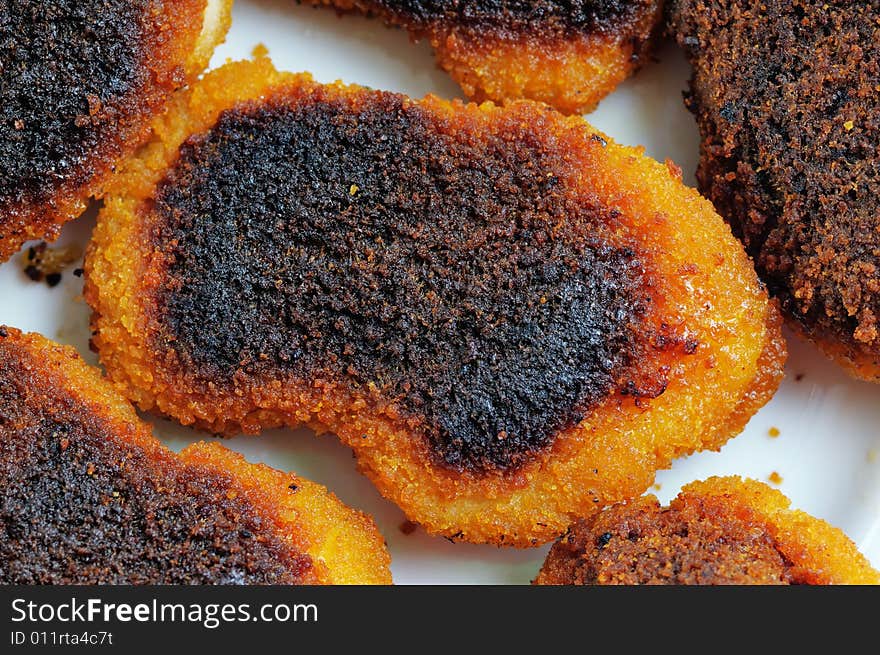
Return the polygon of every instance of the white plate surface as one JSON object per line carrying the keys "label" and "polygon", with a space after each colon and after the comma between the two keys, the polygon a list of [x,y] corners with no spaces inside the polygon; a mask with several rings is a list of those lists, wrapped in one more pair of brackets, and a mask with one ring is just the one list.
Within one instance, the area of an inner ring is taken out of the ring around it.
{"label": "white plate surface", "polygon": [[[786,379],[776,397],[752,419],[744,433],[729,442],[719,453],[702,453],[676,462],[671,470],[658,473],[656,495],[665,502],[674,496],[682,484],[712,475],[738,474],[765,481],[775,471],[783,478],[779,488],[791,498],[794,505],[845,530],[876,567],[880,565],[880,407],[880,387],[851,380],[810,346],[787,334],[790,350]],[[311,72],[318,81],[345,81],[420,96],[430,92],[446,97],[462,97],[459,89],[436,65],[426,43],[413,45],[403,31],[386,29],[377,21],[294,5],[291,0],[237,0],[227,42],[217,51],[211,66],[221,65],[225,60],[247,58],[258,43],[265,44],[279,69]],[[344,501],[373,515],[387,540],[393,559],[392,569],[396,583],[528,583],[537,572],[548,548],[519,550],[451,543],[418,530],[407,536],[399,530],[405,516],[356,471],[351,452],[330,436],[316,438],[306,430],[274,430],[259,437],[241,437],[224,442],[247,458],[298,473],[328,486]],[[658,58],[606,99],[588,120],[623,144],[644,145],[648,154],[661,160],[670,158],[682,167],[687,184],[691,184],[699,150],[695,123],[680,101],[690,72],[681,54],[668,44],[658,53]],[[71,344],[92,364],[97,360],[88,349],[88,309],[80,296],[83,282],[68,273],[54,290],[25,278],[18,256],[0,267],[0,322]],[[206,436],[149,416],[157,435],[176,450]],[[86,244],[94,221],[88,214],[65,228],[60,242]],[[781,432],[776,439],[768,435],[772,426]]]}

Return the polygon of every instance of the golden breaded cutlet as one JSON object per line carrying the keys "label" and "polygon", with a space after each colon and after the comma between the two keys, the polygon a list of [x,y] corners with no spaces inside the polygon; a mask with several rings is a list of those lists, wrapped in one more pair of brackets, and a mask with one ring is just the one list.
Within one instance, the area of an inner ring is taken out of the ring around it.
{"label": "golden breaded cutlet", "polygon": [[303,424],[335,433],[354,450],[362,470],[414,520],[432,532],[467,541],[526,546],[554,538],[577,516],[644,492],[659,469],[686,452],[717,448],[738,432],[779,386],[785,353],[778,317],[739,243],[706,200],[680,182],[680,171],[613,142],[576,117],[567,118],[543,105],[522,100],[503,108],[407,97],[277,72],[267,59],[229,65],[209,74],[154,125],[155,138],[109,193],[86,258],[86,297],[93,310],[93,345],[117,387],[144,409],[226,435]]}
{"label": "golden breaded cutlet", "polygon": [[331,6],[342,12],[356,11],[381,18],[388,24],[405,28],[415,40],[426,39],[433,47],[440,67],[451,75],[470,99],[477,101],[491,100],[499,103],[519,99],[543,101],[566,113],[585,113],[593,110],[600,100],[647,61],[653,48],[655,34],[662,15],[663,2],[658,0],[459,0],[452,2],[433,0],[309,0],[312,4]]}
{"label": "golden breaded cutlet", "polygon": [[812,0],[750,2],[743,0],[677,0],[670,5],[670,28],[695,68],[687,104],[697,118],[702,138],[701,157],[697,177],[701,190],[732,225],[754,259],[758,272],[779,302],[790,326],[857,377],[880,383],[880,109],[880,1]]}
{"label": "golden breaded cutlet", "polygon": [[842,531],[803,512],[789,509],[790,502],[782,493],[759,482],[733,477],[717,477],[687,485],[668,507],[663,509],[652,494],[611,508],[586,520],[577,521],[553,546],[535,583],[541,585],[626,585],[659,584],[681,585],[880,584],[879,574]]}
{"label": "golden breaded cutlet", "polygon": [[0,223],[0,262],[7,260],[27,239],[55,240],[63,224],[82,213],[91,197],[100,196],[109,176],[149,135],[149,125],[173,92],[195,79],[205,68],[216,44],[223,40],[229,24],[231,0],[181,0],[173,3],[154,0],[65,0],[48,3],[31,0],[1,0],[0,5]]}
{"label": "golden breaded cutlet", "polygon": [[196,443],[177,455],[162,445],[130,405],[96,370],[86,365],[72,348],[60,346],[40,336],[0,326],[0,584],[390,584],[389,557],[382,538],[370,518],[345,506],[322,486],[263,465],[256,465],[215,443]]}

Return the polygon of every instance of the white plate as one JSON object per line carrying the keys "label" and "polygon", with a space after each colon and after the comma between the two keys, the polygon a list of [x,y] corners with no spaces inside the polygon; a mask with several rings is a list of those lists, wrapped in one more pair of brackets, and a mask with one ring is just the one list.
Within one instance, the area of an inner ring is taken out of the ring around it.
{"label": "white plate", "polygon": [[[704,453],[676,462],[671,470],[658,473],[656,494],[665,502],[675,495],[682,484],[716,474],[739,474],[766,481],[775,470],[782,478],[780,486],[796,506],[845,530],[876,566],[880,566],[880,429],[880,387],[853,381],[809,346],[788,335],[791,354],[784,383],[774,400],[753,418],[746,430],[717,453]],[[258,43],[266,44],[278,68],[312,72],[318,81],[342,80],[419,96],[432,92],[445,97],[461,97],[460,89],[436,67],[429,47],[424,43],[412,45],[404,32],[384,28],[380,22],[353,16],[338,18],[332,10],[297,6],[289,0],[238,0],[227,42],[217,52],[211,65],[247,57]],[[296,472],[328,486],[345,502],[374,516],[387,540],[393,559],[393,572],[396,583],[528,583],[536,574],[548,548],[515,550],[451,543],[418,530],[407,536],[398,529],[405,519],[395,506],[381,498],[370,483],[356,472],[351,452],[329,436],[314,438],[308,430],[276,430],[259,437],[242,437],[225,442],[249,459]],[[659,52],[657,60],[603,101],[588,120],[623,144],[644,145],[651,157],[674,160],[685,171],[685,181],[692,184],[698,153],[698,137],[694,121],[682,106],[681,95],[690,72],[681,55],[670,45]],[[68,273],[54,290],[25,278],[18,256],[0,267],[0,321],[74,346],[93,364],[97,359],[88,349],[88,308],[80,297],[82,281]],[[158,436],[176,449],[206,436],[151,417]],[[88,215],[67,226],[61,241],[86,244],[94,220]],[[772,426],[781,432],[776,439],[767,434]]]}

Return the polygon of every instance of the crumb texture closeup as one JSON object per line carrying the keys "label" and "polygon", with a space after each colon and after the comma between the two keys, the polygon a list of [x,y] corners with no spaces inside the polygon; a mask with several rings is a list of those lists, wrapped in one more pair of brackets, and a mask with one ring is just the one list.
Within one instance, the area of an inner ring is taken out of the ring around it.
{"label": "crumb texture closeup", "polygon": [[820,347],[859,377],[880,380],[880,200],[880,2],[802,0],[753,3],[742,0],[675,0],[671,6],[671,29],[695,66],[688,105],[697,117],[703,141],[698,177],[700,188],[730,222],[755,259],[756,267],[797,331],[817,342]]}
{"label": "crumb texture closeup", "polygon": [[81,172],[90,155],[107,136],[106,127],[112,116],[132,112],[138,101],[132,91],[141,89],[149,82],[149,71],[142,63],[146,55],[148,26],[144,12],[156,3],[149,0],[90,0],[84,2],[39,3],[30,0],[4,0],[0,7],[0,46],[3,80],[0,108],[0,163],[5,173],[0,179],[0,203],[43,203],[49,200],[54,189],[47,181],[64,181]]}
{"label": "crumb texture closeup", "polygon": [[158,292],[158,320],[168,326],[165,338],[186,367],[228,389],[237,370],[257,378],[283,372],[355,392],[372,384],[415,425],[423,426],[436,461],[460,470],[510,469],[532,458],[627,380],[639,351],[637,332],[648,303],[639,258],[630,247],[613,244],[614,214],[595,203],[578,202],[556,172],[565,166],[559,154],[534,147],[520,130],[462,139],[432,113],[393,94],[376,95],[363,106],[318,94],[308,103],[290,108],[280,104],[224,113],[209,133],[189,141],[156,193],[155,247],[171,252],[166,278]]}
{"label": "crumb texture closeup", "polygon": [[202,51],[206,41],[211,46],[222,38],[227,23],[228,1],[213,1],[225,7],[213,30],[202,34],[206,0],[187,0],[175,3],[152,0],[71,0],[47,3],[30,0],[0,0],[0,171],[0,262],[14,252],[27,238],[55,237],[62,223],[79,215],[91,195],[98,193],[105,178],[147,135],[148,125],[170,95],[201,72],[209,54]]}
{"label": "crumb texture closeup", "polygon": [[880,578],[844,533],[820,520],[787,508],[789,502],[782,494],[759,482],[734,478],[714,478],[687,486],[668,508],[662,508],[653,495],[610,508],[588,520],[577,521],[553,547],[535,583],[549,585],[641,585],[646,584],[697,585],[877,584]]}
{"label": "crumb texture closeup", "polygon": [[382,18],[388,24],[406,28],[415,39],[427,39],[434,48],[440,66],[456,80],[471,99],[501,102],[522,98],[544,101],[567,113],[583,113],[592,110],[599,101],[647,60],[653,46],[653,38],[662,13],[662,2],[655,0],[457,0],[450,2],[426,0],[311,0],[313,4],[330,5],[342,11],[357,11]]}
{"label": "crumb texture closeup", "polygon": [[[38,337],[23,335],[4,327],[0,333],[0,567],[0,582],[11,584],[315,584],[340,573],[328,570],[326,560],[310,555],[308,530],[282,518],[283,501],[272,496],[316,493],[313,485],[251,464],[217,445],[195,445],[179,456],[164,448],[137,418],[131,408],[73,354]],[[265,486],[257,491],[250,478],[261,477]],[[358,531],[361,517],[354,517],[352,530]],[[86,383],[96,388],[74,389],[73,385]]]}
{"label": "crumb texture closeup", "polygon": [[681,184],[677,167],[659,164],[602,136],[580,118],[568,118],[543,105],[523,101],[504,107],[412,98],[350,86],[316,84],[308,76],[279,73],[261,57],[211,72],[154,127],[156,137],[119,178],[102,211],[86,259],[86,298],[93,309],[93,343],[112,380],[141,407],[223,435],[302,425],[334,433],[355,451],[361,469],[426,530],[463,540],[526,546],[558,536],[575,516],[645,491],[656,469],[682,453],[721,446],[778,386],[785,354],[777,316],[738,242],[704,199]]}

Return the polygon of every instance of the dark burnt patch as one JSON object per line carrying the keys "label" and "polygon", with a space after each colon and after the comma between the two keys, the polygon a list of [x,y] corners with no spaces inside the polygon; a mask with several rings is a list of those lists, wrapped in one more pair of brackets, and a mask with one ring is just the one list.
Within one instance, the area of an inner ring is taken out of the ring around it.
{"label": "dark burnt patch", "polygon": [[0,172],[0,206],[47,202],[62,185],[75,182],[85,173],[88,177],[88,162],[98,152],[107,152],[107,139],[117,139],[137,103],[131,95],[149,81],[150,71],[142,64],[147,11],[156,3],[152,0],[67,0],[48,3],[29,0],[1,0],[0,5]]}
{"label": "dark burnt patch", "polygon": [[425,28],[432,26],[469,28],[492,31],[505,29],[527,34],[539,34],[546,31],[600,33],[614,33],[639,21],[657,5],[656,0],[457,0],[451,2],[444,0],[364,0],[360,5],[373,12],[410,27]]}
{"label": "dark burnt patch", "polygon": [[22,353],[13,340],[0,339],[0,584],[275,584],[300,582],[312,567],[308,556],[290,551],[271,531],[269,521],[241,497],[230,497],[231,479],[200,467],[185,466],[169,452],[157,457],[125,443],[124,429],[114,428],[107,419],[90,411],[66,390],[54,388],[52,379],[38,370],[45,362]]}
{"label": "dark burnt patch", "polygon": [[485,471],[518,467],[550,444],[558,431],[576,424],[612,392],[639,355],[638,327],[648,304],[640,261],[632,249],[611,239],[617,214],[585,197],[574,197],[558,173],[571,165],[535,134],[515,126],[502,127],[493,135],[446,123],[393,94],[369,94],[360,108],[318,95],[288,107],[270,106],[227,111],[209,134],[189,140],[157,196],[154,241],[173,257],[157,306],[171,340],[156,347],[177,350],[182,368],[226,388],[241,373],[259,381],[283,374],[342,383],[357,395],[396,405],[411,428],[424,434],[437,461],[458,470]]}
{"label": "dark burnt patch", "polygon": [[762,526],[741,516],[717,500],[708,499],[705,506],[690,503],[670,510],[646,503],[615,507],[591,519],[577,521],[553,547],[540,574],[549,584],[620,584],[631,585],[654,584],[685,585],[754,584],[795,584],[790,562],[780,553],[774,540]]}
{"label": "dark burnt patch", "polygon": [[790,318],[797,320],[808,335],[874,353],[880,349],[880,238],[876,225],[880,209],[880,37],[880,6],[877,2],[819,1],[676,0],[672,3],[670,27],[695,67],[688,104],[697,117],[702,137],[702,155],[697,175],[700,189],[729,221],[754,258],[759,273]]}

